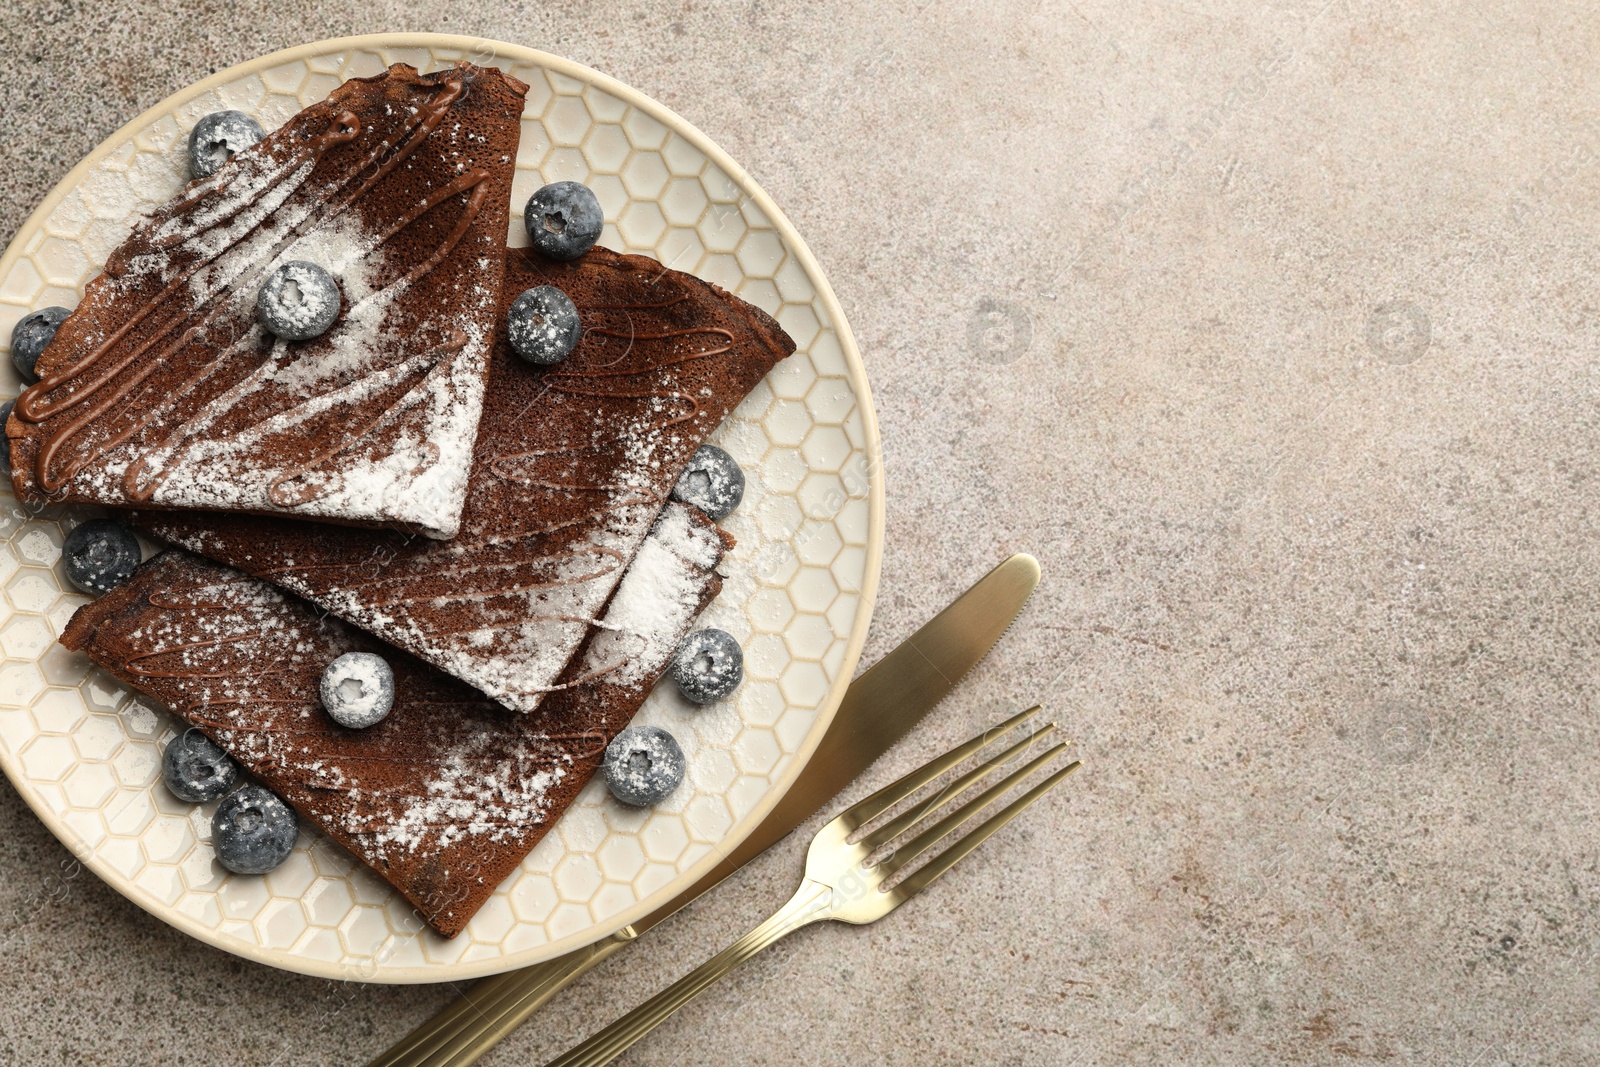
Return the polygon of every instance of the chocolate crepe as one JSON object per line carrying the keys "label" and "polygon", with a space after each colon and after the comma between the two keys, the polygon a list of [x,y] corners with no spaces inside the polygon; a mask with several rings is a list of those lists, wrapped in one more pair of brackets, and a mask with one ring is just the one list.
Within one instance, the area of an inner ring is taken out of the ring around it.
{"label": "chocolate crepe", "polygon": [[[15,491],[24,500],[167,508],[216,508],[412,530],[437,538],[455,535],[482,406],[485,363],[495,330],[511,184],[526,86],[498,71],[465,64],[427,76],[399,63],[377,77],[350,80],[148,216],[114,252],[37,362],[41,381],[21,395],[7,424]],[[255,302],[261,282],[279,263],[308,260],[331,272],[342,289],[339,316],[327,333],[304,342],[282,342],[257,323]]]}
{"label": "chocolate crepe", "polygon": [[[206,733],[304,817],[390,882],[438,933],[452,938],[535,846],[592,776],[609,741],[636,713],[700,610],[721,588],[714,569],[731,540],[694,508],[669,504],[573,664],[570,677],[592,676],[555,694],[533,715],[512,714],[462,683],[265,583],[182,551],[168,551],[143,564],[132,580],[77,611],[61,640]],[[391,663],[397,684],[394,709],[375,726],[356,731],[337,725],[319,704],[318,681],[328,662],[347,651],[373,651]]]}

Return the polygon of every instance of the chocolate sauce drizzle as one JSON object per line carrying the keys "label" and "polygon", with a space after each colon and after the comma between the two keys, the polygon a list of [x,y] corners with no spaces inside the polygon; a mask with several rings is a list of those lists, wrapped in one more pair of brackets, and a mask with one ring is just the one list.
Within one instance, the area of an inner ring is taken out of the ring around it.
{"label": "chocolate sauce drizzle", "polygon": [[[253,323],[253,299],[258,282],[278,257],[304,236],[333,223],[418,150],[465,91],[465,78],[459,70],[440,79],[433,94],[358,160],[311,193],[303,215],[270,237],[270,248],[229,281],[197,299],[186,298],[197,278],[247,239],[264,233],[284,204],[301,191],[329,149],[353,142],[363,131],[355,113],[331,109],[325,129],[292,148],[281,162],[261,154],[242,158],[179,202],[147,235],[150,248],[179,256],[180,265],[161,290],[77,360],[52,372],[18,400],[14,412],[27,423],[54,423],[35,456],[34,475],[44,492],[56,493],[88,466],[189,402],[198,389],[244,369],[242,376],[142,450],[128,463],[121,486],[130,502],[148,502],[181,460],[185,447],[237,401],[295,357],[298,348],[277,340],[264,360],[250,368],[248,354],[260,349],[264,335]],[[363,446],[423,398],[437,368],[468,342],[458,331],[447,342],[367,374],[366,396],[386,378],[411,383],[378,412],[361,414],[341,443],[274,479],[267,490],[269,503],[287,509],[313,501],[338,484],[337,476],[311,476],[349,451]],[[377,236],[363,254],[367,257],[429,212],[456,197],[465,200],[460,217],[432,254],[361,301],[389,300],[437,267],[467,233],[485,205],[487,170],[472,167],[432,193]],[[236,334],[216,357],[180,383],[163,383],[160,397],[138,396],[148,380],[180,349],[219,330]],[[61,454],[105,413],[117,408],[144,412],[63,461]],[[268,426],[283,427],[329,405],[327,396],[314,397],[270,414],[237,434],[237,440]],[[119,355],[118,345],[150,318],[158,322],[151,335]],[[237,219],[243,228],[207,251],[204,239]],[[106,274],[118,278],[131,268],[125,249],[107,263]],[[363,396],[362,380],[342,387],[351,396]],[[242,183],[243,192],[230,197],[231,183]]]}

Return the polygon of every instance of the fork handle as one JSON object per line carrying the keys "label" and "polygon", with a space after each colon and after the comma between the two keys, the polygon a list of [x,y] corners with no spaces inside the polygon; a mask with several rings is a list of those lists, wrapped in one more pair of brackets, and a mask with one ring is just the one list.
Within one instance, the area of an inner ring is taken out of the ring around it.
{"label": "fork handle", "polygon": [[701,992],[743,962],[797,929],[825,918],[832,890],[824,884],[807,880],[780,910],[721,952],[630,1012],[549,1063],[546,1067],[598,1067],[611,1061],[667,1019]]}
{"label": "fork handle", "polygon": [[551,961],[485,979],[369,1063],[366,1067],[468,1067],[564,988],[633,940],[636,935],[630,926],[611,937]]}

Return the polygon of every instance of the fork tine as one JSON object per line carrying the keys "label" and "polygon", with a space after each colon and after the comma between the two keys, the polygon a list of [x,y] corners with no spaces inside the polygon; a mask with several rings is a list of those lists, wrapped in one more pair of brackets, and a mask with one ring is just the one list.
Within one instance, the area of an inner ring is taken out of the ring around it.
{"label": "fork tine", "polygon": [[956,799],[975,783],[1006,764],[1012,757],[1025,750],[1056,729],[1056,724],[1052,722],[1044,725],[1025,738],[951,782],[882,826],[875,828],[861,839],[874,847],[890,841],[914,825],[926,814]]}
{"label": "fork tine", "polygon": [[1068,746],[1064,742],[1053,746],[992,786],[963,806],[947,815],[899,848],[883,864],[885,878],[901,869],[941,840],[970,821],[995,802],[1013,786],[1030,776],[1033,772],[1063,751]]}
{"label": "fork tine", "polygon": [[865,798],[841,814],[838,818],[849,821],[858,826],[875,817],[989,743],[1030,719],[1041,710],[1041,705],[1035,705],[1004,722],[988,729],[927,764]]}
{"label": "fork tine", "polygon": [[1081,766],[1081,761],[1075,760],[1028,791],[903,881],[893,891],[906,899],[919,893],[1027,807]]}

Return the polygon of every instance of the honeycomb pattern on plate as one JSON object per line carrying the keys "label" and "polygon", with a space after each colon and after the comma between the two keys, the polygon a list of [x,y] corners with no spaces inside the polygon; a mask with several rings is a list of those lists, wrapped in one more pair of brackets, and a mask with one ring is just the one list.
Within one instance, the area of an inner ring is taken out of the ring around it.
{"label": "honeycomb pattern on plate", "polygon": [[[202,115],[223,108],[239,108],[273,128],[347,78],[377,73],[397,60],[429,71],[464,57],[506,69],[530,85],[513,194],[512,242],[525,244],[520,207],[539,184],[568,178],[590,184],[607,212],[603,245],[647,255],[720,284],[773,314],[800,346],[739,407],[714,436],[750,474],[746,500],[724,524],[738,540],[724,590],[702,620],[730,631],[746,648],[747,679],[734,700],[700,710],[663,685],[638,717],[672,730],[689,757],[689,782],[657,810],[625,810],[596,781],[459,937],[449,942],[430,933],[387,885],[315,831],[306,828],[290,860],[267,877],[231,877],[216,864],[208,838],[212,805],[181,804],[161,787],[159,756],[177,721],[54,642],[81,598],[58,575],[62,537],[87,511],[51,509],[30,515],[0,489],[0,760],[18,788],[98,874],[149,910],[223,948],[295,970],[376,981],[442,981],[534,962],[608,934],[671,897],[732,844],[731,833],[770,802],[820,728],[829,694],[870,611],[877,483],[871,414],[862,404],[858,364],[815,279],[750,193],[677,130],[666,112],[607,90],[600,77],[524,49],[455,39],[414,48],[388,38],[329,43],[235,68],[207,91],[180,93],[115,142],[36,225],[26,226],[0,265],[0,346],[22,314],[50,304],[71,305],[137,216],[182,187],[187,132]],[[0,398],[21,389],[7,358],[0,370]]]}

